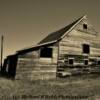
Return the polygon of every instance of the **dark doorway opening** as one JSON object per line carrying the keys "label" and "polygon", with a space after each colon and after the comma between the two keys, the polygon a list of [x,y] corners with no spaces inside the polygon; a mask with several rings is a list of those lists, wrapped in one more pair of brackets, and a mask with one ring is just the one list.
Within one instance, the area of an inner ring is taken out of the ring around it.
{"label": "dark doorway opening", "polygon": [[83,44],[83,53],[89,54],[90,52],[90,46],[87,44]]}
{"label": "dark doorway opening", "polygon": [[74,63],[74,59],[71,59],[70,57],[69,61],[69,65],[73,65]]}
{"label": "dark doorway opening", "polygon": [[88,65],[88,60],[84,60],[84,65]]}
{"label": "dark doorway opening", "polygon": [[83,29],[87,29],[87,24],[83,24]]}
{"label": "dark doorway opening", "polygon": [[98,65],[100,65],[100,61],[98,61]]}
{"label": "dark doorway opening", "polygon": [[53,52],[52,48],[51,48],[43,47],[45,48],[41,48],[40,55],[40,57],[51,58],[52,58],[52,52]]}

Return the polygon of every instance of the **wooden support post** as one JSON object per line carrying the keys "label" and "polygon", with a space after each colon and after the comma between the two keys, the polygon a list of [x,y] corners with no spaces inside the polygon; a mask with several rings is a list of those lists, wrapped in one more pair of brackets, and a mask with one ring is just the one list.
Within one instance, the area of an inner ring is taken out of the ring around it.
{"label": "wooden support post", "polygon": [[38,65],[39,65],[40,53],[40,48],[38,51]]}
{"label": "wooden support post", "polygon": [[2,34],[1,41],[1,69],[2,71],[2,66],[3,66],[2,62],[3,58],[3,40],[4,38]]}
{"label": "wooden support post", "polygon": [[59,45],[59,40],[58,42],[57,46],[58,44],[58,48],[57,59],[57,63],[56,74],[56,78],[57,80],[57,75],[59,64],[59,48],[60,50]]}

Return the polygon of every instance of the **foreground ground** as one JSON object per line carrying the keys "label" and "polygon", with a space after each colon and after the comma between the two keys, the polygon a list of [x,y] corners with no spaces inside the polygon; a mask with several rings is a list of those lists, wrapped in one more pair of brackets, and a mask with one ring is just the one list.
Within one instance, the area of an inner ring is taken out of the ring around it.
{"label": "foreground ground", "polygon": [[33,81],[17,80],[10,80],[2,78],[0,78],[0,100],[100,100],[100,76],[98,75],[92,75],[88,76],[86,75],[84,76],[71,77],[67,78],[59,79],[46,81],[42,80]]}

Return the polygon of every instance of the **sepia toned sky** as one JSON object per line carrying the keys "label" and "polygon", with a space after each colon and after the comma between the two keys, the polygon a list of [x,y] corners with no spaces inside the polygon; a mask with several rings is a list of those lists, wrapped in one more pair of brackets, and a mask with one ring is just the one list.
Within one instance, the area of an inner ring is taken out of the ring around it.
{"label": "sepia toned sky", "polygon": [[4,34],[4,57],[6,57],[6,56],[14,53],[18,50],[20,50],[24,48],[29,47],[36,44],[42,39],[50,33],[59,29],[68,24],[68,23],[73,21],[73,20],[78,18],[85,14],[87,14],[90,21],[94,26],[96,30],[96,31],[100,32],[100,27],[99,29],[100,23],[100,0],[0,0],[0,38],[2,34],[3,36]]}

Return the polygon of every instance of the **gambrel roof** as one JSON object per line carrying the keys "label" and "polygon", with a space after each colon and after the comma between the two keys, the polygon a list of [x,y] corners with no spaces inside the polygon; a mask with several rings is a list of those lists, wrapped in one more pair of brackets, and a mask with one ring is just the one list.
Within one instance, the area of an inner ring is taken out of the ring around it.
{"label": "gambrel roof", "polygon": [[87,15],[83,16],[74,21],[68,25],[60,29],[59,30],[52,33],[42,40],[35,46],[23,49],[24,50],[17,51],[18,53],[31,51],[36,49],[42,46],[51,44],[56,42],[61,39],[73,29],[84,17],[87,17],[85,16]]}

